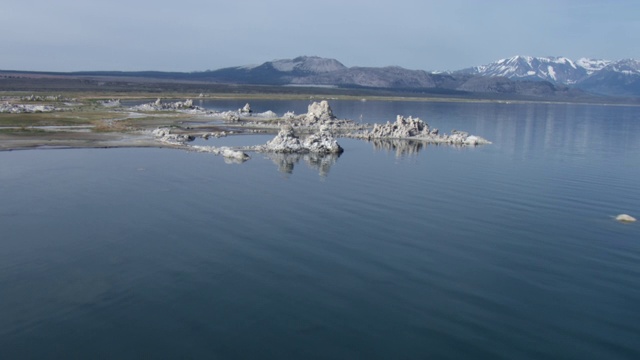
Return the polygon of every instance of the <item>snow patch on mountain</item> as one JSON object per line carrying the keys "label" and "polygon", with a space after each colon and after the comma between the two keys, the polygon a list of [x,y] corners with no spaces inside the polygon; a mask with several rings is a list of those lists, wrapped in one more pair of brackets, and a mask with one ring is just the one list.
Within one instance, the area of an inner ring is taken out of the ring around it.
{"label": "snow patch on mountain", "polygon": [[608,70],[630,75],[636,74],[640,74],[640,61],[632,59],[625,59],[612,63],[602,69],[604,70]]}
{"label": "snow patch on mountain", "polygon": [[553,66],[550,65],[546,68],[548,69],[548,76],[554,80],[555,82],[557,79]]}
{"label": "snow patch on mountain", "polygon": [[575,62],[576,64],[586,70],[588,75],[590,75],[597,71],[601,70],[613,62],[607,60],[597,59],[581,58]]}
{"label": "snow patch on mountain", "polygon": [[566,57],[536,57],[519,55],[509,58],[501,59],[493,63],[463,70],[461,72],[477,75],[494,77],[499,76],[517,80],[544,80],[558,84],[573,85],[587,77],[592,73],[606,66],[609,62],[605,60],[595,60],[583,58],[576,62]]}

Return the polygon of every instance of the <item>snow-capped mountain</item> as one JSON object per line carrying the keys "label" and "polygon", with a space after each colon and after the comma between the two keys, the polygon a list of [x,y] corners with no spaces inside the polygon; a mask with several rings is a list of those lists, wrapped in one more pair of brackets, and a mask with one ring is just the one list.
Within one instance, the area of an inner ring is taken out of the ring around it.
{"label": "snow-capped mountain", "polygon": [[542,80],[549,81],[556,84],[573,85],[584,79],[594,72],[609,64],[607,60],[596,60],[583,58],[578,61],[574,61],[565,57],[543,57],[521,56],[516,56],[499,60],[490,64],[484,65],[462,70],[459,72],[463,73],[491,77],[500,76],[509,78],[513,80]]}
{"label": "snow-capped mountain", "polygon": [[613,62],[602,68],[601,70],[617,72],[629,75],[636,75],[640,74],[640,61],[633,59],[624,59],[619,61]]}
{"label": "snow-capped mountain", "polygon": [[612,63],[612,61],[608,60],[582,58],[581,58],[575,62],[576,65],[581,67],[586,70],[588,75],[590,75],[602,69]]}
{"label": "snow-capped mountain", "polygon": [[597,71],[576,85],[579,88],[591,92],[606,95],[631,96],[640,96],[640,61],[633,59],[626,59],[614,62],[611,62],[606,66]]}
{"label": "snow-capped mountain", "polygon": [[[323,87],[340,88],[348,92],[371,92],[382,91],[386,94],[402,93],[429,94],[436,96],[485,97],[493,99],[561,99],[571,101],[601,101],[602,96],[632,97],[634,102],[640,103],[640,61],[632,59],[616,61],[596,60],[584,58],[574,61],[565,57],[542,57],[520,56],[499,60],[493,63],[453,72],[431,72],[407,69],[397,66],[375,67],[347,67],[337,60],[312,56],[302,56],[292,59],[284,59],[268,61],[258,65],[247,65],[191,73],[146,71],[136,72],[105,71],[61,73],[29,72],[28,77],[55,74],[62,77],[69,76],[75,81],[79,78],[87,78],[91,81],[97,81],[94,77],[118,79],[122,77],[149,79],[153,81],[187,81],[194,86],[213,84],[217,86],[234,85],[249,85]],[[8,81],[0,84],[16,91],[19,82]],[[7,72],[9,80],[19,71],[0,71],[0,78]],[[294,93],[299,88],[293,87],[281,90]]]}
{"label": "snow-capped mountain", "polygon": [[510,58],[502,59],[487,65],[478,66],[454,72],[454,74],[465,74],[484,77],[503,77],[512,80],[527,80],[548,81],[553,84],[570,86],[590,92],[604,95],[627,96],[638,96],[640,92],[640,62],[633,59],[627,59],[616,61],[582,58],[576,61],[563,57],[547,57],[515,56]]}
{"label": "snow-capped mountain", "polygon": [[420,70],[410,70],[395,66],[377,68],[369,67],[347,67],[337,60],[312,56],[301,56],[293,59],[272,60],[258,65],[233,67],[193,74],[193,77],[201,80],[228,83],[275,85],[294,85],[404,89],[417,89],[448,92],[452,91],[545,96],[552,94],[566,96],[578,96],[574,88],[603,95],[640,96],[640,63],[635,60],[608,61],[584,58],[574,61],[565,57],[545,57],[517,56],[499,60],[493,63],[449,73],[431,73]]}

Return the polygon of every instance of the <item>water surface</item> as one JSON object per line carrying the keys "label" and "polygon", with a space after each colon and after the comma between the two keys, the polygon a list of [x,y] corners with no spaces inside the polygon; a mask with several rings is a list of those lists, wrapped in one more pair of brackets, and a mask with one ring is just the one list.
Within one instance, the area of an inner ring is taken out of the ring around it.
{"label": "water surface", "polygon": [[[167,149],[122,149],[38,150],[0,152],[0,290],[0,358],[341,358],[632,359],[640,357],[640,283],[640,225],[616,223],[612,217],[622,212],[640,216],[638,181],[640,152],[640,108],[584,105],[379,102],[331,102],[336,116],[371,122],[393,121],[397,114],[418,116],[445,132],[458,128],[490,139],[493,145],[463,148],[402,142],[375,142],[340,139],[345,152],[337,158],[289,157],[255,154],[244,164],[226,164],[220,156]],[[305,112],[308,101],[252,103],[254,111]],[[235,109],[245,104],[205,104]]]}

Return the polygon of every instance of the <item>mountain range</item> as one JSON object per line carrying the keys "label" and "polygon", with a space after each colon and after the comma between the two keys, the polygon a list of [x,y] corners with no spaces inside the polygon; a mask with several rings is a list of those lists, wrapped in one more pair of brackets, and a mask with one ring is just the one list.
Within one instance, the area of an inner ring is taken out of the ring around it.
{"label": "mountain range", "polygon": [[[613,61],[582,58],[575,61],[564,57],[545,57],[515,56],[488,64],[450,72],[429,72],[422,70],[411,70],[396,66],[380,67],[348,67],[337,60],[313,56],[301,56],[296,58],[268,61],[258,65],[248,65],[196,72],[163,72],[153,71],[131,72],[103,71],[60,73],[0,71],[0,89],[20,90],[20,77],[31,79],[37,77],[74,79],[84,84],[92,82],[100,86],[113,80],[125,88],[130,81],[146,82],[157,81],[209,86],[230,84],[283,86],[325,87],[373,91],[406,92],[440,95],[475,96],[494,98],[547,98],[563,100],[574,100],[595,99],[603,97],[630,98],[635,102],[640,101],[640,61],[632,59]],[[32,79],[25,82],[32,85]]]}
{"label": "mountain range", "polygon": [[640,61],[632,59],[625,59],[617,61],[601,60],[582,58],[576,61],[563,57],[545,57],[515,56],[510,58],[499,60],[490,64],[457,71],[458,74],[468,74],[492,77],[503,77],[520,80],[536,80],[547,81],[553,84],[567,85],[593,93],[604,95],[627,96],[640,96]]}
{"label": "mountain range", "polygon": [[312,56],[302,56],[292,59],[270,61],[259,65],[233,67],[203,72],[202,77],[214,81],[250,84],[324,86],[399,89],[418,89],[435,92],[460,92],[511,93],[523,95],[544,96],[552,95],[577,96],[581,91],[606,96],[640,96],[640,62],[632,59],[613,61],[582,58],[576,61],[563,57],[543,57],[517,56],[499,60],[490,64],[449,72],[429,72],[421,70],[411,70],[395,66],[383,67],[347,67],[335,59],[329,59]]}
{"label": "mountain range", "polygon": [[494,77],[498,76],[522,80],[543,80],[566,85],[573,85],[608,66],[612,62],[607,60],[597,60],[582,58],[576,61],[563,57],[545,57],[515,56],[513,57],[499,60],[490,64],[470,68],[457,71],[457,73],[469,74]]}

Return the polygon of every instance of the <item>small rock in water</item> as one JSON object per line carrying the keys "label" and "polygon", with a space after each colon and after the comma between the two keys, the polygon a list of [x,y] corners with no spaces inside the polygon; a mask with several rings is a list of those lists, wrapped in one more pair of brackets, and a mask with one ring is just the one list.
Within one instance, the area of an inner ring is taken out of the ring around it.
{"label": "small rock in water", "polygon": [[245,153],[241,151],[232,150],[232,149],[224,147],[220,148],[220,153],[223,157],[241,161],[245,161],[249,159],[250,157]]}
{"label": "small rock in water", "polygon": [[615,217],[616,220],[622,222],[635,222],[636,220],[637,219],[627,214],[621,214]]}

